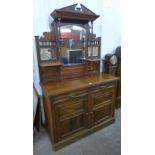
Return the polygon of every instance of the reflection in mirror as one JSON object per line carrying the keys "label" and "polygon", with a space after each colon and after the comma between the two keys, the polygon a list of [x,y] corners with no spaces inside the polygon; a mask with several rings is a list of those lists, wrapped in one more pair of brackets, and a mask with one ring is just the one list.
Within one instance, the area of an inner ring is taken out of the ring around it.
{"label": "reflection in mirror", "polygon": [[83,62],[84,52],[85,44],[85,40],[86,30],[83,28],[79,26],[75,25],[64,25],[66,26],[61,26],[60,30],[61,34],[62,43],[61,48],[61,58],[63,63],[67,65],[82,63]]}
{"label": "reflection in mirror", "polygon": [[92,46],[88,47],[88,56],[91,57],[96,57],[94,56],[98,57],[98,47],[97,46],[91,47]]}
{"label": "reflection in mirror", "polygon": [[98,47],[93,47],[93,56],[98,56]]}
{"label": "reflection in mirror", "polygon": [[55,50],[51,48],[41,48],[40,51],[40,56],[41,60],[57,60],[57,58]]}

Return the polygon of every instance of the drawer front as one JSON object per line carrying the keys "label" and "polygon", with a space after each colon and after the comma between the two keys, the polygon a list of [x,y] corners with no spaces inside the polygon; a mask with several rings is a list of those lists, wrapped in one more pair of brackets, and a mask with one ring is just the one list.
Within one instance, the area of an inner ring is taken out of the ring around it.
{"label": "drawer front", "polygon": [[87,91],[88,90],[77,90],[79,91],[74,91],[58,94],[60,95],[56,95],[53,97],[51,97],[51,101],[53,104],[57,104],[68,101],[68,100],[72,100],[80,97],[85,96],[88,94]]}
{"label": "drawer front", "polygon": [[113,82],[109,82],[101,84],[91,87],[90,87],[88,92],[90,93],[94,93],[100,91],[98,90],[107,91],[107,89],[111,88],[116,87],[117,83],[116,81],[111,81]]}

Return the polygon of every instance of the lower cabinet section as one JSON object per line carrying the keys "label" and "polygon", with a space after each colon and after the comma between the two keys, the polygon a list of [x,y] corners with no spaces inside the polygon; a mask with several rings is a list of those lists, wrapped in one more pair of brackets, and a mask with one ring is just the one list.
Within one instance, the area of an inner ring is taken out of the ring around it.
{"label": "lower cabinet section", "polygon": [[107,82],[102,84],[94,85],[90,86],[90,85],[87,86],[82,89],[78,89],[73,91],[68,91],[66,92],[64,91],[52,96],[44,96],[45,100],[44,101],[44,105],[48,129],[53,142],[54,148],[58,149],[86,135],[87,135],[96,130],[113,122],[114,120],[114,116],[116,89],[116,81],[112,81],[114,82]]}

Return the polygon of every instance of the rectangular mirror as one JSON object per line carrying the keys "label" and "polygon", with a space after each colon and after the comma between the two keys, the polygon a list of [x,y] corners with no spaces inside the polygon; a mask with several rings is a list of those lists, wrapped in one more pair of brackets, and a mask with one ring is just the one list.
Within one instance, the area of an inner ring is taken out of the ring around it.
{"label": "rectangular mirror", "polygon": [[62,62],[66,65],[76,64],[83,63],[83,50],[85,46],[85,40],[86,30],[82,27],[78,25],[65,25],[60,27],[61,39],[62,39],[61,48],[61,58]]}

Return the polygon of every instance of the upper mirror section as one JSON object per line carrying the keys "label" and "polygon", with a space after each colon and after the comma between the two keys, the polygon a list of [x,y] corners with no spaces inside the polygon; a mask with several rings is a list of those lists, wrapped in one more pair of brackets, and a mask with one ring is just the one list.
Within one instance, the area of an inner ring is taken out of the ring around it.
{"label": "upper mirror section", "polygon": [[61,59],[64,64],[67,65],[82,63],[83,54],[83,50],[85,46],[85,44],[86,30],[82,27],[78,25],[65,25],[60,27],[60,32],[62,41],[61,48]]}

